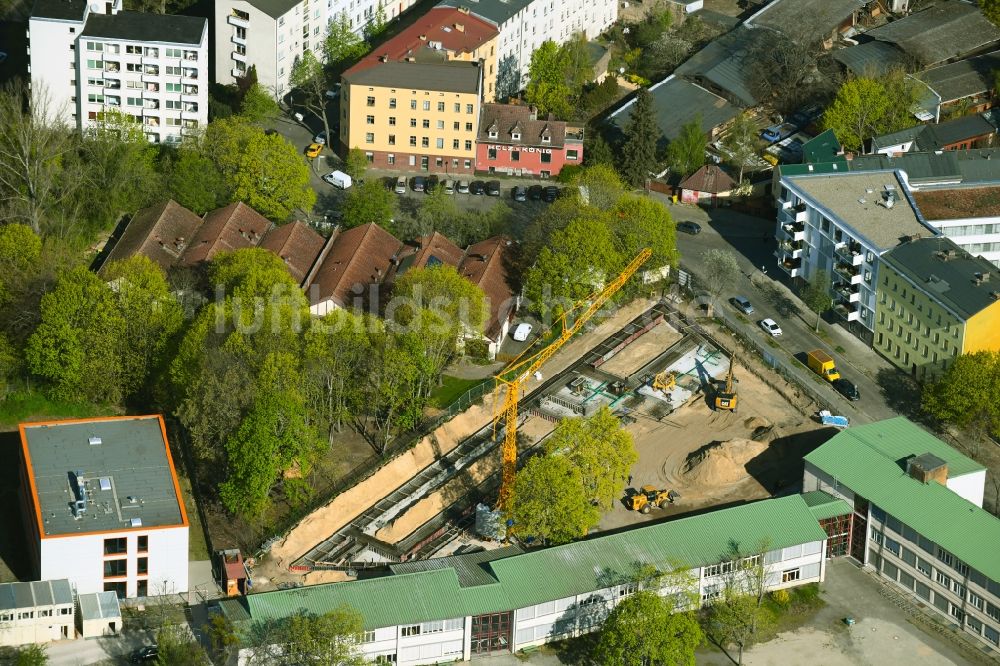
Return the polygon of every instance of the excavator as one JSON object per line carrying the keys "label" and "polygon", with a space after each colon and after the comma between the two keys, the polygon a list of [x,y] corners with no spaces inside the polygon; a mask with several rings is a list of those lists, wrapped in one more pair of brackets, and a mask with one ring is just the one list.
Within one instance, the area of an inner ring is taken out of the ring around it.
{"label": "excavator", "polygon": [[657,489],[651,485],[644,485],[638,491],[626,498],[626,505],[629,510],[636,511],[645,514],[650,513],[652,507],[664,509],[678,499],[680,495],[674,491],[669,491],[665,489]]}
{"label": "excavator", "polygon": [[[517,443],[518,405],[526,381],[537,373],[550,358],[583,327],[586,322],[603,307],[606,302],[619,291],[636,272],[652,255],[651,249],[645,248],[633,259],[620,274],[600,291],[581,301],[560,317],[562,329],[553,342],[535,353],[516,358],[495,377],[496,382],[493,423],[495,436],[502,436],[501,449],[501,483],[496,509],[502,513],[509,509],[513,500],[514,482],[517,464]],[[570,325],[568,318],[577,309],[582,310]]]}
{"label": "excavator", "polygon": [[730,356],[730,365],[724,388],[716,391],[715,402],[715,408],[718,410],[727,410],[736,413],[738,402],[738,392],[736,391],[735,384],[738,380],[734,379],[734,370],[736,363],[735,356]]}

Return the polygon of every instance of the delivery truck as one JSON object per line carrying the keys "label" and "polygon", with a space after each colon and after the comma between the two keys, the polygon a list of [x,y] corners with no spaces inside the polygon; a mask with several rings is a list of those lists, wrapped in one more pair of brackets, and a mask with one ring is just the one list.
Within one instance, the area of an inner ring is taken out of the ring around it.
{"label": "delivery truck", "polygon": [[828,381],[832,382],[840,378],[840,374],[836,368],[833,358],[823,350],[814,350],[807,353],[807,364],[810,369]]}

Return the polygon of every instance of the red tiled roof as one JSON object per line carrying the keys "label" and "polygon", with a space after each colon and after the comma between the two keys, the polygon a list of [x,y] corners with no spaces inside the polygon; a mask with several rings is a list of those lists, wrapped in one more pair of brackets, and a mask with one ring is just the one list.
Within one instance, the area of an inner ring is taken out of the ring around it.
{"label": "red tiled roof", "polygon": [[728,174],[719,167],[714,165],[705,165],[679,184],[682,189],[718,194],[732,190],[736,183]]}
{"label": "red tiled roof", "polygon": [[492,25],[457,8],[449,7],[437,7],[428,11],[412,25],[378,47],[370,54],[348,70],[347,74],[354,73],[378,64],[380,58],[386,57],[390,60],[400,61],[425,49],[441,50],[459,54],[470,53],[498,35],[497,29]]}
{"label": "red tiled roof", "polygon": [[391,260],[400,248],[401,242],[376,224],[367,224],[340,233],[331,241],[332,245],[310,284],[304,285],[308,289],[312,284],[317,286],[315,302],[321,302],[330,299],[342,307],[350,301],[352,289],[357,285],[366,286],[375,283],[381,283],[391,265]]}
{"label": "red tiled roof", "polygon": [[180,264],[189,266],[205,261],[209,261],[219,252],[258,246],[271,226],[271,222],[241,201],[228,206],[209,212],[193,240],[181,258]]}
{"label": "red tiled roof", "polygon": [[463,257],[463,251],[449,239],[439,232],[436,231],[429,235],[422,236],[413,241],[407,241],[397,255],[397,261],[394,269],[387,278],[386,282],[392,282],[408,270],[422,268],[429,264],[446,264],[457,268]]}
{"label": "red tiled roof", "polygon": [[[544,119],[532,119],[534,108],[523,105],[487,103],[482,105],[478,139],[478,143],[485,143],[551,147],[562,147],[565,142],[567,122]],[[511,133],[515,127],[520,134],[520,139],[514,140]],[[550,137],[550,142],[542,142],[542,136],[547,131]],[[497,132],[497,137],[490,138],[491,129]]]}
{"label": "red tiled roof", "polygon": [[469,247],[459,268],[459,273],[482,289],[488,299],[489,311],[489,318],[484,327],[485,335],[496,342],[502,325],[509,316],[515,304],[515,297],[509,285],[504,255],[511,242],[507,238],[497,236],[480,242]]}
{"label": "red tiled roof", "polygon": [[140,210],[132,217],[119,239],[107,256],[104,265],[139,254],[146,256],[165,270],[175,263],[190,243],[202,221],[199,216],[172,200],[168,200],[162,203]]}
{"label": "red tiled roof", "polygon": [[261,248],[271,251],[284,261],[287,268],[295,280],[301,285],[319,256],[322,250],[326,240],[306,224],[300,221],[294,222],[275,228],[268,232],[264,239],[260,244]]}

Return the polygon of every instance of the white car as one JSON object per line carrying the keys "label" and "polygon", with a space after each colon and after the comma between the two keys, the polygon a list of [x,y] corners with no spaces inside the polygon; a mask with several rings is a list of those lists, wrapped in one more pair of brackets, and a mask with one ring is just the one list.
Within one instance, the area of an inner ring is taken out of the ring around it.
{"label": "white car", "polygon": [[522,342],[526,341],[534,328],[530,323],[524,322],[516,326],[512,336],[515,341]]}
{"label": "white car", "polygon": [[325,131],[321,131],[321,132],[314,136],[313,142],[322,145],[326,145],[327,136]]}
{"label": "white car", "polygon": [[761,328],[773,337],[777,337],[782,334],[782,330],[778,324],[771,318],[767,318],[760,321],[759,324]]}

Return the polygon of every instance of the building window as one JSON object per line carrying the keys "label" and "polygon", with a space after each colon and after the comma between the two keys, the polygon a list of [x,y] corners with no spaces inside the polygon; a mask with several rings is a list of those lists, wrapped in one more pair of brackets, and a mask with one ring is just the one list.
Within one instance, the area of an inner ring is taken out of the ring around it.
{"label": "building window", "polygon": [[460,146],[460,140],[456,139],[453,139],[453,148],[454,150],[458,150]]}
{"label": "building window", "polygon": [[46,609],[44,610],[39,610],[38,615],[38,617],[51,617],[52,613],[51,609]]}
{"label": "building window", "polygon": [[364,631],[362,638],[362,643],[367,643],[375,641],[375,631]]}
{"label": "building window", "polygon": [[415,99],[412,99],[410,102],[410,106],[411,110],[415,110],[417,107],[417,103]]}
{"label": "building window", "polygon": [[59,615],[70,615],[74,612],[72,608],[62,608],[60,609],[59,610]]}
{"label": "building window", "polygon": [[144,535],[140,535],[137,540],[137,549],[139,553],[148,552],[148,536]]}
{"label": "building window", "polygon": [[543,135],[541,139],[542,143],[547,143],[545,144],[551,143],[551,137],[548,135]]}
{"label": "building window", "polygon": [[391,127],[396,125],[396,117],[392,116],[391,115],[388,119],[388,123]]}
{"label": "building window", "polygon": [[445,128],[445,124],[443,120],[439,120],[436,122],[436,126],[438,130],[444,130]]}
{"label": "building window", "polygon": [[497,151],[495,148],[492,148],[488,149],[488,159],[491,160],[496,160],[497,158]]}
{"label": "building window", "polygon": [[378,664],[393,664],[397,663],[397,657],[396,653],[390,653],[386,654],[375,655],[373,663]]}
{"label": "building window", "polygon": [[389,136],[388,134],[388,144],[391,145],[395,145],[396,141],[396,137],[394,134],[390,134]]}
{"label": "building window", "polygon": [[941,572],[937,572],[936,577],[936,581],[943,586],[950,589],[951,585],[951,581],[950,577],[945,574]]}
{"label": "building window", "polygon": [[511,136],[512,140],[516,140],[514,141],[520,140],[521,136],[522,135],[518,132],[512,132]]}
{"label": "building window", "polygon": [[428,119],[423,119],[422,122],[422,128],[425,129],[429,129],[430,127],[430,120]]}
{"label": "building window", "polygon": [[953,562],[953,556],[947,551],[939,547],[938,546],[937,554],[937,558],[942,562],[950,566],[951,566]]}
{"label": "building window", "polygon": [[423,110],[428,111],[430,110],[430,102],[429,100],[425,100],[422,106]]}
{"label": "building window", "polygon": [[115,592],[117,597],[120,599],[124,599],[126,595],[126,582],[122,581],[118,581],[114,582],[104,582],[104,591],[110,591]]}
{"label": "building window", "polygon": [[456,113],[460,113],[461,109],[461,104],[459,103],[454,103],[454,112]]}
{"label": "building window", "polygon": [[472,104],[467,104],[466,107],[466,113],[469,114],[473,114],[474,112],[474,105]]}
{"label": "building window", "polygon": [[375,142],[374,141],[374,133],[366,133],[365,138],[365,142],[370,144]]}
{"label": "building window", "polygon": [[442,138],[437,138],[436,141],[436,148],[439,149],[443,149],[444,147],[444,139]]}
{"label": "building window", "polygon": [[443,102],[438,102],[437,105],[437,111],[440,112],[444,112],[445,110],[445,103]]}
{"label": "building window", "polygon": [[143,575],[148,574],[148,557],[138,557],[137,560],[137,575]]}
{"label": "building window", "polygon": [[30,611],[23,612],[18,612],[18,619],[21,620],[33,619],[34,613]]}
{"label": "building window", "polygon": [[788,570],[782,572],[782,583],[786,583],[796,581],[800,579],[800,571],[799,567],[794,569]]}
{"label": "building window", "polygon": [[973,592],[969,592],[968,597],[968,602],[980,610],[983,610],[984,606],[984,599],[979,595]]}
{"label": "building window", "polygon": [[540,157],[541,157],[541,163],[551,163],[551,154],[549,153],[542,153]]}
{"label": "building window", "polygon": [[473,131],[473,125],[471,122],[467,122],[466,124],[465,122],[465,131],[469,132]]}
{"label": "building window", "polygon": [[421,140],[421,147],[425,148],[429,147],[429,138],[427,137],[422,137]]}
{"label": "building window", "polygon": [[127,576],[127,559],[124,558],[120,559],[104,560],[103,570],[105,578]]}
{"label": "building window", "polygon": [[406,637],[419,635],[421,632],[421,627],[418,623],[418,625],[414,625],[402,627],[401,632],[401,636]]}
{"label": "building window", "polygon": [[149,596],[148,589],[148,581],[144,579],[137,581],[137,597],[145,597]]}
{"label": "building window", "polygon": [[417,119],[415,118],[410,118],[409,121],[409,125],[412,129],[417,127]]}
{"label": "building window", "polygon": [[471,160],[467,159],[465,159],[464,162],[464,167],[467,169],[471,168]]}
{"label": "building window", "polygon": [[396,98],[390,98],[389,101],[389,109],[393,109],[397,108],[397,102]]}
{"label": "building window", "polygon": [[574,149],[566,149],[566,161],[578,161],[578,151]]}
{"label": "building window", "polygon": [[366,152],[365,155],[368,164],[373,164],[374,162],[374,153],[370,152]]}
{"label": "building window", "polygon": [[417,146],[417,137],[415,136],[410,136],[409,139],[409,144],[412,148]]}
{"label": "building window", "polygon": [[367,115],[366,118],[366,124],[370,125],[374,125],[375,123],[375,117],[372,115]]}
{"label": "building window", "polygon": [[395,155],[393,154],[388,154],[387,157],[387,164],[390,165],[394,165],[395,163]]}
{"label": "building window", "polygon": [[375,97],[373,96],[368,96],[366,102],[367,107],[371,107],[375,106]]}
{"label": "building window", "polygon": [[956,618],[960,622],[964,621],[965,616],[965,612],[958,607],[953,604],[950,607],[950,614]]}
{"label": "building window", "polygon": [[514,162],[519,162],[520,155],[520,151],[511,151],[511,161]]}
{"label": "building window", "polygon": [[127,540],[124,536],[119,538],[110,538],[104,540],[104,554],[107,555],[122,554],[127,552]]}

